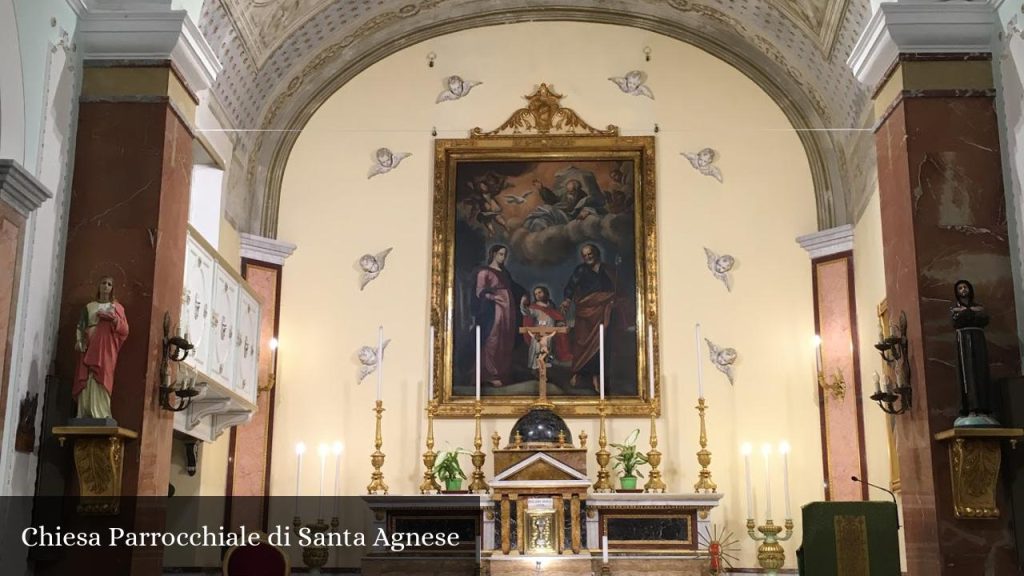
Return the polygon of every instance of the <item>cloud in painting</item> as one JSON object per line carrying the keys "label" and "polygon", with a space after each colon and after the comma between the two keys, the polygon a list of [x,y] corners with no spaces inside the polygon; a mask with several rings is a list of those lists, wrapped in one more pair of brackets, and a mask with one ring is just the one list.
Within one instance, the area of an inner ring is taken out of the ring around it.
{"label": "cloud in painting", "polygon": [[530,266],[545,266],[556,265],[574,257],[582,243],[592,241],[607,245],[611,244],[620,251],[631,247],[633,226],[633,221],[630,216],[621,214],[611,215],[592,215],[583,220],[574,220],[564,225],[555,225],[533,232],[521,227],[516,226],[509,240],[512,256],[518,263]]}

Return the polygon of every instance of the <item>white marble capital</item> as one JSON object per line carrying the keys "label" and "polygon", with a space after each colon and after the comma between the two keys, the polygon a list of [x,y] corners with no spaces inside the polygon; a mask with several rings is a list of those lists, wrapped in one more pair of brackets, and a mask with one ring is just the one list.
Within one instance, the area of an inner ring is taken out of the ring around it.
{"label": "white marble capital", "polygon": [[915,1],[911,2],[884,2],[878,5],[852,51],[847,63],[859,81],[869,87],[876,87],[900,53],[968,53],[991,52],[996,23],[995,5],[988,1],[973,1],[953,0],[946,2]]}
{"label": "white marble capital", "polygon": [[144,60],[170,60],[192,91],[197,92],[209,89],[222,69],[216,55],[185,10],[172,10],[168,0],[127,1],[123,0],[68,0],[79,19],[77,37],[85,60],[135,61]]}
{"label": "white marble capital", "polygon": [[0,200],[13,208],[20,214],[26,217],[44,202],[53,196],[42,183],[16,161],[9,159],[0,159]]}
{"label": "white marble capital", "polygon": [[852,225],[848,224],[797,237],[796,241],[807,251],[812,260],[818,258],[830,256],[839,253],[853,250],[854,230]]}
{"label": "white marble capital", "polygon": [[246,233],[240,233],[240,253],[241,257],[262,262],[279,265],[283,265],[285,261],[296,249],[296,245],[291,243]]}

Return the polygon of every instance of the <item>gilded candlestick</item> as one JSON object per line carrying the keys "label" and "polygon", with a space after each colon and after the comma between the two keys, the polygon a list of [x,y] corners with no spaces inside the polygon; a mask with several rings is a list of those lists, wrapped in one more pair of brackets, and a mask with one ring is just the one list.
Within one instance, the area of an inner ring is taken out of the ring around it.
{"label": "gilded candlestick", "polygon": [[701,468],[699,472],[699,480],[694,486],[695,491],[700,493],[701,491],[715,493],[717,488],[716,483],[711,480],[711,473],[708,467],[711,462],[711,453],[707,448],[707,438],[705,422],[705,411],[707,408],[704,397],[699,397],[697,408],[699,414],[700,430],[699,444],[701,448],[697,453],[697,458]]}
{"label": "gilded candlestick", "polygon": [[472,454],[471,458],[474,468],[472,475],[472,481],[469,488],[471,493],[485,493],[489,490],[489,486],[485,480],[482,468],[485,462],[486,457],[481,449],[483,445],[481,430],[482,403],[478,400],[475,405],[475,433],[474,444],[475,450]]}
{"label": "gilded candlestick", "polygon": [[746,524],[749,536],[755,541],[760,542],[757,556],[760,567],[766,570],[767,575],[776,575],[785,562],[785,551],[780,543],[788,540],[792,537],[793,529],[793,522],[791,518],[784,521],[785,535],[779,535],[783,528],[774,524],[772,519],[766,519],[764,525],[756,526],[755,519],[749,518]]}
{"label": "gilded candlestick", "polygon": [[434,451],[434,443],[433,422],[437,407],[436,401],[432,400],[428,403],[427,412],[428,424],[426,444],[427,450],[423,455],[423,462],[425,467],[424,478],[420,488],[420,494],[436,494],[440,492],[441,488],[439,484],[436,480],[436,476],[434,471],[437,455]]}
{"label": "gilded candlestick", "polygon": [[610,453],[607,449],[606,420],[607,406],[605,401],[601,400],[599,405],[600,425],[599,439],[598,441],[599,449],[596,454],[596,458],[599,465],[598,475],[598,479],[594,486],[594,491],[601,493],[612,492],[612,487],[609,481],[610,473],[608,466],[610,462]]}
{"label": "gilded candlestick", "polygon": [[656,419],[658,411],[658,401],[653,399],[651,407],[651,426],[650,441],[651,449],[647,454],[647,458],[651,468],[648,481],[644,486],[645,492],[654,493],[663,493],[666,489],[666,484],[661,478],[661,472],[658,468],[661,462],[662,453],[657,450],[658,441],[656,429]]}
{"label": "gilded candlestick", "polygon": [[371,475],[371,481],[367,488],[369,494],[374,495],[381,494],[388,495],[388,488],[384,481],[381,469],[384,463],[385,455],[381,451],[382,443],[382,433],[381,428],[382,414],[384,410],[382,400],[377,400],[374,410],[376,413],[376,425],[375,450],[371,455],[371,464],[374,470]]}

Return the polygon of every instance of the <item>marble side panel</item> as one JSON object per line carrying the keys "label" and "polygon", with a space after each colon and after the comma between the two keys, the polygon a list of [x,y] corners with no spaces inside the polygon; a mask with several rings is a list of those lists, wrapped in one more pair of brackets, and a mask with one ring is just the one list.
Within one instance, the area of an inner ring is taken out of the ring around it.
{"label": "marble side panel", "polygon": [[933,434],[950,427],[959,410],[959,402],[952,329],[949,316],[953,283],[962,278],[974,282],[978,301],[987,307],[993,319],[988,331],[990,360],[993,378],[1020,373],[1019,356],[997,126],[992,98],[906,98],[876,133],[888,304],[894,318],[902,311],[907,314],[915,409],[897,419],[897,426],[909,573],[974,576],[983,565],[994,574],[1014,573],[1008,514],[994,522],[962,521],[953,518],[949,460],[945,447],[933,441]]}
{"label": "marble side panel", "polygon": [[837,398],[825,391],[819,394],[825,422],[825,441],[823,445],[826,452],[829,500],[865,500],[865,486],[850,480],[851,476],[865,477],[866,467],[864,462],[862,409],[853,351],[856,344],[853,331],[851,303],[853,284],[850,265],[850,255],[815,263],[819,328],[822,345],[823,370],[827,379],[832,380],[838,370],[842,375],[846,388],[845,397]]}

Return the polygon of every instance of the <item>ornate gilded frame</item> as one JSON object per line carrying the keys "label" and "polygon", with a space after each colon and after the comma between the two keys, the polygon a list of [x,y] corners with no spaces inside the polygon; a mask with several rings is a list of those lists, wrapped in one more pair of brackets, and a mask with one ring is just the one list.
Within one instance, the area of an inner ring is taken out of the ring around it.
{"label": "ornate gilded frame", "polygon": [[[637,396],[608,400],[608,415],[633,416],[649,415],[659,405],[660,387],[657,318],[657,270],[655,153],[654,138],[649,136],[620,137],[616,126],[610,125],[605,129],[597,129],[584,122],[573,110],[562,107],[559,102],[563,97],[546,84],[540,84],[534,93],[526,97],[528,105],[517,110],[497,129],[490,131],[474,128],[467,139],[436,139],[435,144],[430,322],[438,331],[433,345],[434,391],[438,417],[467,417],[475,415],[475,400],[471,397],[453,397],[453,308],[456,199],[454,190],[457,164],[462,161],[515,160],[571,160],[575,158],[629,160],[634,161],[634,237],[636,258]],[[525,412],[537,398],[518,396],[482,397],[482,413],[486,416],[515,416]],[[598,416],[599,400],[595,397],[555,397],[549,398],[562,416]],[[649,396],[648,346],[653,348],[654,380],[654,399]],[[648,342],[648,325],[653,327],[652,339]]]}

